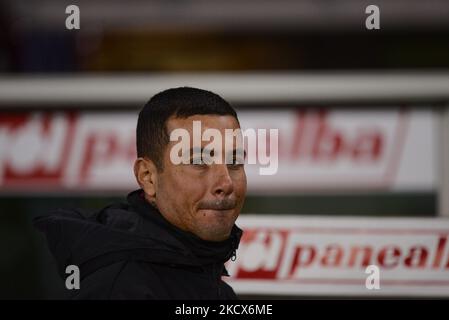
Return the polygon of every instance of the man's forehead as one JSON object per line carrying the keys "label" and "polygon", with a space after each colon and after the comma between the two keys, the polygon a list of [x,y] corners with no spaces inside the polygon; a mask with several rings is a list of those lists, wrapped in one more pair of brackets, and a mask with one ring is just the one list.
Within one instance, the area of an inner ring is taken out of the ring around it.
{"label": "man's forehead", "polygon": [[182,128],[192,132],[195,121],[200,121],[199,123],[201,126],[201,131],[208,129],[216,129],[220,130],[231,129],[238,129],[240,128],[239,124],[237,120],[234,116],[230,115],[194,115],[186,118],[170,117],[167,123],[167,128],[169,132],[176,129]]}

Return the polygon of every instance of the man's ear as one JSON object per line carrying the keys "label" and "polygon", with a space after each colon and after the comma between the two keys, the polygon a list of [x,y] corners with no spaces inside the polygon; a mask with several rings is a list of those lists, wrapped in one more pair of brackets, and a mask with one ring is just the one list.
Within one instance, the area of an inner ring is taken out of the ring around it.
{"label": "man's ear", "polygon": [[139,185],[145,192],[147,196],[151,198],[155,197],[157,188],[157,169],[154,163],[150,159],[139,157],[134,163],[134,174]]}

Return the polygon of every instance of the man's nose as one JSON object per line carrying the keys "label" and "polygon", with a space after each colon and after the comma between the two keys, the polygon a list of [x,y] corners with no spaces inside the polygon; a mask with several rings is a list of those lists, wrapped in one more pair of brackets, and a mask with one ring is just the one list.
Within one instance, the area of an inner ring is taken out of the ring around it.
{"label": "man's nose", "polygon": [[233,182],[229,174],[228,168],[226,164],[214,164],[212,172],[212,178],[214,182],[213,189],[213,194],[216,196],[227,196],[233,192]]}

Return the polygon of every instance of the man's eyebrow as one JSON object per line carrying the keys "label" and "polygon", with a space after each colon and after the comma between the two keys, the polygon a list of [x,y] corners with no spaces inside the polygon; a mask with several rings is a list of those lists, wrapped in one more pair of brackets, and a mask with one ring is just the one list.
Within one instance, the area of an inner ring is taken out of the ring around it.
{"label": "man's eyebrow", "polygon": [[[208,149],[206,148],[198,147],[194,147],[189,149],[189,154],[193,156],[193,155],[197,154],[201,154],[206,151],[207,153]],[[240,149],[240,148],[238,149],[233,149],[232,151],[228,152],[228,154],[232,152],[232,155],[243,153],[243,155],[246,159],[247,153],[245,149]]]}
{"label": "man's eyebrow", "polygon": [[246,150],[244,149],[238,148],[240,149],[233,149],[232,151],[228,152],[228,154],[232,152],[232,155],[235,155],[243,153],[244,158],[246,158],[247,152],[246,154]]}

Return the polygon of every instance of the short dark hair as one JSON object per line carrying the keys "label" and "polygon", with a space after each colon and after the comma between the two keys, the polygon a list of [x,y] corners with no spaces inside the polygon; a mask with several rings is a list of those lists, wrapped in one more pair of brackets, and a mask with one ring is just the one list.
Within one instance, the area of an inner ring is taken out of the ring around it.
{"label": "short dark hair", "polygon": [[169,141],[169,135],[167,131],[166,124],[169,118],[173,116],[177,118],[187,118],[194,115],[230,115],[234,117],[238,120],[236,112],[230,104],[218,95],[210,91],[189,87],[180,87],[165,90],[155,95],[147,102],[139,113],[136,132],[137,157],[147,157],[154,162],[158,170],[163,170],[163,153]]}

